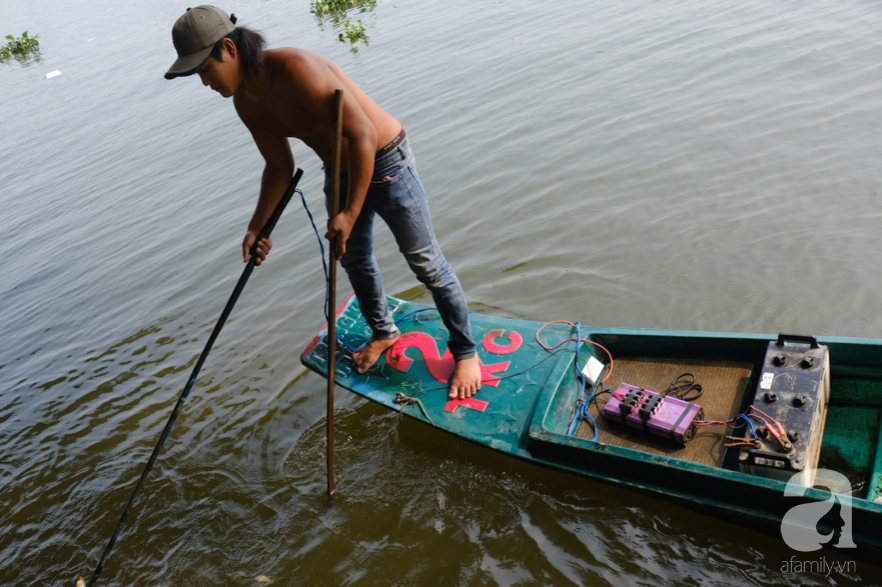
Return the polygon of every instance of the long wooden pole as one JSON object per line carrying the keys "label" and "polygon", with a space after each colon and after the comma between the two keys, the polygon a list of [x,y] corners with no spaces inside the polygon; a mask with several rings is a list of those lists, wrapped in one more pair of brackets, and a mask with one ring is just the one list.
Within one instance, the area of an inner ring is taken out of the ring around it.
{"label": "long wooden pole", "polygon": [[[334,399],[336,348],[336,282],[337,254],[336,239],[331,239],[329,246],[329,258],[328,345],[327,411],[327,458],[328,480],[328,497],[332,496],[335,491],[334,464],[333,452],[334,442]],[[333,182],[329,216],[332,220],[339,213],[340,197],[340,170],[342,163],[342,126],[343,104],[343,90],[337,89],[335,93],[334,115],[335,119],[334,151],[332,169]]]}

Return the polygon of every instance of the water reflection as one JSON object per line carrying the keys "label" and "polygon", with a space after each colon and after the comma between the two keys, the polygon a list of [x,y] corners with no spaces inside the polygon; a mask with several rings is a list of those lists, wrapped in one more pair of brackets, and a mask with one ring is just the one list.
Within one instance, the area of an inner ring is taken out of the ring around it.
{"label": "water reflection", "polygon": [[12,64],[10,63],[15,62],[24,67],[42,63],[44,58],[38,48],[37,50],[26,52],[28,53],[13,54],[8,57],[0,58],[0,63]]}

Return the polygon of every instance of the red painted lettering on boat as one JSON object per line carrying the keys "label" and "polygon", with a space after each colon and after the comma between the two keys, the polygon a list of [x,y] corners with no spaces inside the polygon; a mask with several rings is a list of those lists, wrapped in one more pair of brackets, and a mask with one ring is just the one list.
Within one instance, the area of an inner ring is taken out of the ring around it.
{"label": "red painted lettering on boat", "polygon": [[[455,368],[455,362],[449,349],[445,349],[444,355],[440,355],[434,339],[428,334],[421,332],[409,332],[402,334],[399,338],[386,352],[387,362],[391,367],[401,372],[406,372],[414,360],[406,356],[405,351],[410,348],[415,348],[421,352],[430,375],[436,380],[447,384]],[[492,374],[505,371],[511,362],[505,362],[486,365],[479,358],[483,385],[496,387],[500,380]]]}
{"label": "red painted lettering on boat", "polygon": [[519,348],[523,341],[521,335],[515,331],[511,331],[507,338],[511,342],[507,345],[500,345],[495,343],[494,339],[503,337],[504,333],[503,329],[489,331],[484,337],[482,343],[485,350],[495,354],[509,354],[514,352]]}
{"label": "red painted lettering on boat", "polygon": [[489,402],[478,400],[474,398],[467,398],[460,400],[452,400],[447,403],[444,411],[453,412],[460,406],[461,406],[484,412]]}

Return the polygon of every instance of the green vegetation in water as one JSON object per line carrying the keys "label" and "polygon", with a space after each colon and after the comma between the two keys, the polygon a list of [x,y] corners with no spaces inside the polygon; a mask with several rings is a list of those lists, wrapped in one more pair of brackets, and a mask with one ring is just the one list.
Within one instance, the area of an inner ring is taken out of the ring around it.
{"label": "green vegetation in water", "polygon": [[11,35],[6,35],[7,43],[0,47],[0,60],[5,60],[13,56],[22,57],[39,50],[39,43],[35,37],[29,36],[26,30],[21,36],[17,38]]}
{"label": "green vegetation in water", "polygon": [[360,39],[367,41],[366,31],[368,27],[360,20],[351,23],[344,23],[344,32],[339,34],[339,40],[344,42],[347,38],[352,43],[353,43]]}
{"label": "green vegetation in water", "polygon": [[376,6],[376,0],[311,0],[311,4],[310,11],[320,17],[324,16],[344,13],[351,8],[356,8],[367,7],[371,9]]}
{"label": "green vegetation in water", "polygon": [[367,25],[360,20],[351,21],[348,15],[349,11],[356,11],[360,14],[372,11],[376,6],[378,0],[311,0],[311,6],[310,11],[317,17],[319,26],[324,31],[324,24],[329,24],[334,28],[343,31],[338,34],[338,40],[342,42],[350,41],[350,52],[357,53],[359,49],[354,45],[358,40],[368,44]]}

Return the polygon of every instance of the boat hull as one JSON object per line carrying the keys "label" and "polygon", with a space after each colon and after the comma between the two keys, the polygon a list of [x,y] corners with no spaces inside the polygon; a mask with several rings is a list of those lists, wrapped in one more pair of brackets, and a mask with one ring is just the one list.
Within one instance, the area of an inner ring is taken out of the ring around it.
{"label": "boat hull", "polygon": [[[666,498],[691,507],[717,513],[752,526],[780,527],[781,521],[796,505],[832,501],[833,495],[824,489],[806,488],[796,491],[802,495],[785,495],[786,483],[739,472],[735,449],[726,450],[721,461],[682,458],[683,451],[640,449],[640,439],[625,446],[567,434],[581,386],[574,367],[575,341],[548,352],[537,340],[542,323],[477,315],[470,317],[485,381],[474,399],[449,401],[446,388],[454,363],[446,348],[446,332],[436,310],[389,297],[389,302],[403,335],[366,374],[357,373],[348,359],[352,352],[339,342],[336,379],[339,386],[412,418],[494,450],[533,463]],[[857,546],[854,556],[882,553],[882,504],[871,500],[882,488],[882,340],[832,337],[817,339],[829,348],[833,382],[820,466],[825,466],[824,454],[837,456],[844,474],[868,481],[867,498],[837,498],[850,506],[850,533]],[[745,364],[752,367],[738,410],[749,406],[771,335],[582,327],[581,336],[606,348],[613,357],[657,357]],[[371,335],[352,296],[337,310],[337,330],[349,346],[360,346]],[[305,366],[326,377],[327,373],[326,328],[317,334],[300,358]],[[552,324],[541,331],[542,341],[549,347],[575,335],[572,325]],[[601,346],[581,345],[582,365],[589,354],[606,363],[610,361]],[[816,527],[822,535],[838,529],[844,522],[836,517],[828,524],[825,516]],[[732,433],[717,426],[701,433],[721,436]]]}

